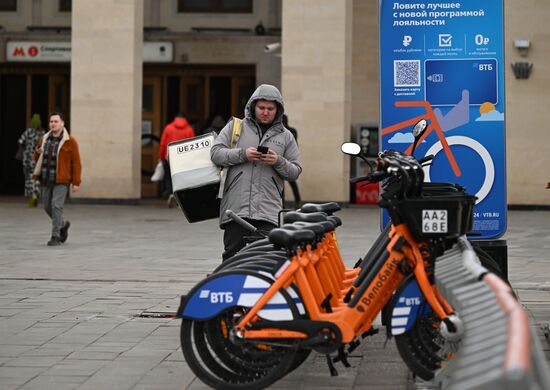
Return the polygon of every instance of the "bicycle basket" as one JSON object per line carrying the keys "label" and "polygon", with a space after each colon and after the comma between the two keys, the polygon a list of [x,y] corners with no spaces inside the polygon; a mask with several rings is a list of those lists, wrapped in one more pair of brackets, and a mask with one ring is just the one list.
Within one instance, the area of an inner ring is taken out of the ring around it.
{"label": "bicycle basket", "polygon": [[465,234],[471,229],[472,222],[473,208],[476,197],[462,193],[451,193],[447,194],[429,195],[416,198],[407,198],[395,202],[395,207],[399,216],[407,225],[414,239],[419,241],[438,238],[451,239],[456,238]]}

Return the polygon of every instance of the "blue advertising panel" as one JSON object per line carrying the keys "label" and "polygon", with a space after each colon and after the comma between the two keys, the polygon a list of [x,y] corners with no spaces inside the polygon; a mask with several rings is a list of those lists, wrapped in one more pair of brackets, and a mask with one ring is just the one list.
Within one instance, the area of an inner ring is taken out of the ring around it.
{"label": "blue advertising panel", "polygon": [[[411,132],[415,122],[422,118],[428,121],[425,139],[417,145],[414,155],[418,158],[431,154],[436,155],[431,165],[425,168],[426,181],[456,183],[465,187],[467,192],[477,196],[474,217],[473,231],[479,234],[478,238],[499,238],[506,231],[506,192],[503,43],[503,0],[462,0],[448,1],[426,0],[380,0],[380,106],[381,150],[394,149],[410,153],[414,140]],[[388,216],[384,214],[383,224],[388,223]]]}

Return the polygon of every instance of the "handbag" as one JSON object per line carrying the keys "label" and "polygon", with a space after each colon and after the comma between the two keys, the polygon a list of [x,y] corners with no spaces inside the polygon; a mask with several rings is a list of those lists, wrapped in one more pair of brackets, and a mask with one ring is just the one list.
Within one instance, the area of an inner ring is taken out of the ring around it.
{"label": "handbag", "polygon": [[[171,173],[173,193],[182,211],[189,222],[196,222],[219,217],[220,199],[220,187],[225,179],[225,169],[219,167],[211,161],[210,152],[217,135],[214,131],[210,133],[187,139],[173,142],[168,145],[168,158]],[[233,131],[231,139],[231,147],[235,146],[240,135],[242,120],[234,118]]]}
{"label": "handbag", "polygon": [[24,146],[22,144],[18,144],[18,148],[14,157],[17,160],[22,161],[23,159],[24,150]]}
{"label": "handbag", "polygon": [[164,167],[162,163],[162,161],[159,161],[156,166],[153,174],[150,180],[153,182],[157,182],[163,180],[165,173]]}

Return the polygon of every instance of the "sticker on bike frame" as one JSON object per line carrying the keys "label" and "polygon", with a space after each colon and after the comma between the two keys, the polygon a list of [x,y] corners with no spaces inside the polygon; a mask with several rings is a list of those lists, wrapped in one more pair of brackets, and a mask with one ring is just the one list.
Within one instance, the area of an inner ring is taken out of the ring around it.
{"label": "sticker on bike frame", "polygon": [[447,210],[422,210],[422,233],[448,233],[448,214]]}
{"label": "sticker on bike frame", "polygon": [[[249,275],[237,274],[235,275],[225,275],[208,281],[193,293],[186,303],[181,314],[183,317],[192,318],[197,320],[210,318],[230,307],[234,306],[253,307],[266,290],[270,287],[270,283],[262,279]],[[258,315],[263,318],[270,320],[294,320],[292,312],[283,295],[278,291],[263,308],[259,311]],[[300,314],[303,314],[303,304],[297,294],[289,288],[288,291],[292,299],[296,304],[299,310]]]}
{"label": "sticker on bike frame", "polygon": [[418,318],[423,318],[429,311],[430,307],[425,300],[416,280],[412,280],[408,285],[400,294],[392,311],[391,324],[391,335],[397,335],[404,334],[410,330]]}

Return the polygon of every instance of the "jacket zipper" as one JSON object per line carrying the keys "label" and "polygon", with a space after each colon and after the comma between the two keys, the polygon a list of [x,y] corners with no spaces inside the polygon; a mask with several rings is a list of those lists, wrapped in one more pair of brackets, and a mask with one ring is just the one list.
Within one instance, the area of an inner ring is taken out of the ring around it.
{"label": "jacket zipper", "polygon": [[281,191],[280,191],[276,181],[274,177],[273,176],[271,177],[273,182],[274,182],[275,188],[276,186],[277,191],[282,198],[283,195]]}
{"label": "jacket zipper", "polygon": [[226,188],[224,192],[227,193],[232,186],[235,182],[243,173],[243,171],[242,171],[237,174]]}

